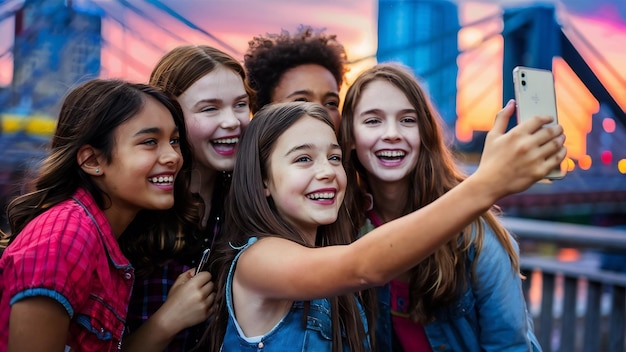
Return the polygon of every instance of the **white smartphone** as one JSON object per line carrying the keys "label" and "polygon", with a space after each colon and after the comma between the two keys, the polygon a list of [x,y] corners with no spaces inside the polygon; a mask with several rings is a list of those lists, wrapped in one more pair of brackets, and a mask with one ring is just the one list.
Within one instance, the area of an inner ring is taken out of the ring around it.
{"label": "white smartphone", "polygon": [[195,275],[196,273],[196,276],[199,272],[204,270],[204,268],[208,262],[209,257],[210,253],[210,248],[208,248],[203,251],[203,252],[200,260],[196,269]]}
{"label": "white smartphone", "polygon": [[[518,66],[513,69],[513,79],[515,95],[517,120],[518,124],[534,116],[551,116],[555,119],[549,125],[557,124],[558,118],[557,113],[555,87],[553,73],[549,70]],[[566,171],[566,165],[563,161],[560,166],[556,168],[547,175],[546,178],[552,180],[562,179],[565,175]]]}

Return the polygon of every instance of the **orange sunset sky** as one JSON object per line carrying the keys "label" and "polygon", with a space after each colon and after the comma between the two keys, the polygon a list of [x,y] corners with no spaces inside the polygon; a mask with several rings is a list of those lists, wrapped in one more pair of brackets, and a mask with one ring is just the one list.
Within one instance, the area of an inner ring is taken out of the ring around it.
{"label": "orange sunset sky", "polygon": [[[374,64],[377,42],[377,1],[365,0],[262,0],[215,0],[211,1],[191,0],[158,0],[189,21],[186,25],[145,1],[128,1],[137,11],[124,6],[122,1],[105,0],[73,1],[78,6],[88,6],[103,13],[102,29],[104,41],[102,56],[102,76],[123,78],[136,81],[146,81],[152,67],[164,52],[180,44],[203,43],[218,47],[241,59],[249,41],[254,35],[286,29],[292,31],[300,24],[309,24],[335,34],[345,46],[350,60],[357,60],[348,75],[348,82],[362,70]],[[584,38],[569,37],[623,109],[626,108],[626,37],[626,5],[622,4],[624,0],[566,0],[554,1],[560,22],[582,34]],[[479,48],[459,56],[456,135],[459,140],[467,141],[474,130],[488,130],[496,113],[502,106],[502,38],[497,36],[482,43]],[[566,131],[569,156],[576,159],[586,154],[585,136],[591,129],[591,114],[597,111],[598,105],[566,65],[558,59],[554,62],[559,118]],[[458,1],[461,25],[500,13],[504,6],[527,6],[533,2],[514,0]],[[476,45],[489,33],[501,30],[501,20],[495,20],[460,31],[459,44],[461,51]],[[11,17],[0,22],[0,53],[12,46],[14,21]],[[8,85],[12,77],[12,56],[6,55],[0,58],[0,85]],[[0,1],[0,13],[19,5],[20,1]],[[600,65],[593,51],[601,53],[608,65]],[[592,43],[591,51],[583,42]],[[480,80],[475,81],[478,71]]]}

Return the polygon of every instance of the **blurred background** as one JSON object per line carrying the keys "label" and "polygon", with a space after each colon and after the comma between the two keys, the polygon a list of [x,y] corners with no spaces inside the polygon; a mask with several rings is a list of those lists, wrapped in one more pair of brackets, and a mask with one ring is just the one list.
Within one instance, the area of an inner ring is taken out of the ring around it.
{"label": "blurred background", "polygon": [[[6,229],[5,209],[7,201],[20,192],[24,175],[44,154],[43,147],[53,131],[60,102],[71,87],[93,77],[121,78],[145,83],[153,66],[164,53],[180,44],[207,44],[221,49],[242,60],[250,39],[255,35],[295,30],[303,23],[336,35],[347,51],[350,65],[346,86],[361,71],[378,62],[394,60],[410,66],[426,87],[445,122],[449,140],[469,173],[477,164],[487,130],[491,127],[495,114],[513,95],[512,68],[519,65],[551,69],[555,76],[559,122],[565,127],[568,175],[562,180],[538,183],[525,192],[502,199],[499,204],[512,229],[521,237],[524,254],[539,254],[584,267],[605,268],[626,271],[626,117],[626,0],[565,0],[543,1],[504,0],[340,0],[1,0],[0,5],[0,199],[1,210],[0,227]],[[541,292],[534,293],[535,307]],[[540,222],[517,222],[521,219]]]}

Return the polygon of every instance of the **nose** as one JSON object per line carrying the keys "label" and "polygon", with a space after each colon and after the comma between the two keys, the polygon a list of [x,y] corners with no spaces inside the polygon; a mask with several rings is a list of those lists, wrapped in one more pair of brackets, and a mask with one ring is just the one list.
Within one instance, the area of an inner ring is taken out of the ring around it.
{"label": "nose", "polygon": [[401,139],[401,135],[400,135],[398,127],[396,123],[391,122],[386,124],[384,133],[383,138],[384,140],[389,141],[397,141]]}
{"label": "nose", "polygon": [[328,160],[324,159],[317,164],[316,174],[316,178],[320,180],[333,180],[336,176],[336,171],[335,169]]}
{"label": "nose", "polygon": [[239,127],[241,123],[234,112],[230,109],[226,109],[223,118],[221,122],[220,127],[226,129],[235,129]]}
{"label": "nose", "polygon": [[163,164],[169,165],[173,165],[182,164],[183,158],[181,153],[180,150],[176,149],[170,144],[168,143],[166,147],[164,149],[160,156],[160,162]]}

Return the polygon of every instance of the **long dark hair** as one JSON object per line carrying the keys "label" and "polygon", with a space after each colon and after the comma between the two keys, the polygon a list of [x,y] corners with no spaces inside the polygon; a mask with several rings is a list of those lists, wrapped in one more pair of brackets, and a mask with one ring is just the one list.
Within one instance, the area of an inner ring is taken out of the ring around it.
{"label": "long dark hair", "polygon": [[[255,114],[241,142],[238,157],[235,164],[232,187],[227,201],[225,231],[225,235],[212,255],[211,271],[216,277],[217,297],[216,302],[217,312],[210,324],[206,337],[211,351],[219,351],[226,329],[228,314],[225,297],[226,281],[230,266],[237,252],[231,246],[244,245],[251,236],[262,238],[271,236],[285,238],[304,246],[308,246],[301,231],[296,228],[280,216],[271,199],[265,196],[263,182],[268,176],[268,163],[276,141],[289,127],[305,116],[315,118],[334,128],[326,110],[320,104],[296,102],[268,105]],[[358,297],[352,293],[330,298],[333,335],[333,351],[341,351],[345,344],[353,351],[365,350],[364,343],[368,340],[357,306]],[[315,246],[346,245],[354,241],[356,236],[346,206],[342,205],[336,222],[318,227]],[[371,342],[373,337],[373,332],[370,337]]]}
{"label": "long dark hair", "polygon": [[[218,173],[214,183],[211,204],[204,204],[202,199],[196,195],[195,199],[197,204],[198,214],[194,224],[187,222],[185,226],[175,229],[166,245],[160,243],[155,250],[127,253],[133,264],[139,271],[139,277],[144,276],[152,271],[156,265],[160,265],[172,258],[178,258],[181,262],[186,263],[192,258],[197,258],[205,245],[205,239],[210,243],[215,240],[215,230],[221,227],[224,216],[223,205],[230,186],[231,178],[230,170]],[[255,93],[248,85],[245,71],[241,63],[231,56],[216,48],[206,45],[183,45],[174,48],[165,54],[156,65],[150,75],[149,83],[177,99],[198,80],[220,67],[224,67],[239,75],[242,79],[245,90],[249,98],[250,104],[254,103]],[[204,206],[210,206],[210,212],[206,226],[202,226],[202,216],[205,210]]]}
{"label": "long dark hair", "polygon": [[[52,137],[48,155],[42,162],[34,179],[28,184],[27,193],[14,199],[7,208],[11,233],[4,236],[7,246],[20,233],[27,223],[51,207],[71,197],[78,188],[83,188],[89,192],[100,208],[104,209],[107,195],[92,181],[91,177],[81,169],[77,159],[77,153],[81,147],[88,144],[100,151],[108,163],[112,161],[115,144],[114,135],[116,128],[133,117],[141,111],[148,97],[153,98],[167,108],[180,132],[180,145],[184,162],[175,182],[175,208],[168,210],[141,210],[129,227],[144,229],[150,227],[167,225],[167,219],[188,217],[191,198],[188,188],[191,168],[191,152],[186,136],[186,131],[182,111],[176,100],[149,85],[129,83],[121,80],[93,79],[78,86],[67,95],[61,108],[55,132]],[[145,240],[136,236],[131,239],[136,245],[145,244]],[[152,241],[161,242],[161,238],[153,238]],[[164,220],[155,224],[154,218]],[[121,235],[120,242],[125,237]]]}
{"label": "long dark hair", "polygon": [[[382,80],[395,86],[404,93],[417,113],[421,145],[417,164],[409,177],[409,187],[404,214],[408,214],[429,204],[463,181],[467,176],[459,170],[450,148],[446,145],[441,127],[441,119],[425,92],[409,69],[397,63],[383,63],[366,70],[356,79],[347,92],[342,114],[342,121],[339,135],[344,151],[344,159],[348,175],[348,182],[359,182],[365,192],[370,192],[372,186],[365,169],[359,161],[355,150],[347,149],[354,144],[354,112],[364,89],[373,81]],[[496,220],[497,208],[485,213],[458,235],[410,270],[410,293],[409,312],[413,320],[422,323],[430,322],[434,317],[437,309],[455,302],[466,287],[466,277],[469,246],[474,245],[478,255],[482,246],[484,235],[484,222],[493,229],[500,242],[508,253],[514,269],[519,270],[519,261],[505,228]],[[357,198],[357,205],[363,206],[363,193],[359,192],[352,196]],[[364,209],[350,209],[360,216],[360,223],[364,222]],[[476,236],[472,237],[474,231]]]}

